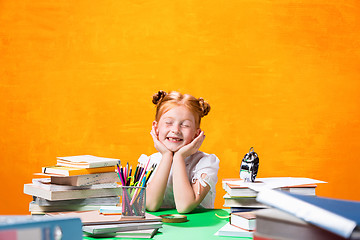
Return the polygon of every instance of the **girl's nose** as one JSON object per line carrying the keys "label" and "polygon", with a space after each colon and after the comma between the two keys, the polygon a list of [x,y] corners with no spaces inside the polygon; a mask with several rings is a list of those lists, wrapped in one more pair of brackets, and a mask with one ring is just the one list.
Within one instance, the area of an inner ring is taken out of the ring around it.
{"label": "girl's nose", "polygon": [[171,129],[171,131],[175,133],[179,133],[180,131],[180,127],[178,125],[174,124]]}

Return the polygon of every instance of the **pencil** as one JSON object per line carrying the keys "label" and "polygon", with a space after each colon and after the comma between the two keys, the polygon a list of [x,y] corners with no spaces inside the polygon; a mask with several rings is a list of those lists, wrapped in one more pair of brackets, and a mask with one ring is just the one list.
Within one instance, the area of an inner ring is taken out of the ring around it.
{"label": "pencil", "polygon": [[123,169],[123,177],[125,180],[125,184],[127,184],[127,169],[125,166]]}
{"label": "pencil", "polygon": [[129,164],[127,161],[126,168],[126,178],[128,178],[129,174]]}
{"label": "pencil", "polygon": [[120,174],[121,174],[119,166],[119,164],[117,164],[118,175],[121,183],[124,187],[124,183],[122,179]]}
{"label": "pencil", "polygon": [[132,166],[130,166],[130,168],[129,172],[128,177],[130,177],[132,173]]}
{"label": "pencil", "polygon": [[140,164],[137,164],[133,177],[133,182],[137,182],[134,180],[136,180],[136,176],[138,171],[139,165]]}
{"label": "pencil", "polygon": [[147,182],[150,178],[152,174],[157,166],[158,165],[154,163],[147,178],[146,184]]}
{"label": "pencil", "polygon": [[122,186],[126,186],[126,179],[124,177],[123,169],[124,168],[120,167],[120,172],[121,172],[120,176],[122,177],[124,185]]}
{"label": "pencil", "polygon": [[139,182],[139,186],[141,181],[142,183],[142,180],[146,172],[146,170],[150,162],[151,159],[150,156],[145,167],[141,176],[139,180],[141,180]]}
{"label": "pencil", "polygon": [[[140,188],[143,188],[145,185],[145,179],[143,176],[141,183],[140,182],[139,183],[138,189],[137,187],[135,194],[134,192],[134,194],[130,203],[130,205],[133,205],[134,202],[139,195],[139,194],[143,189],[140,190]],[[141,184],[141,186],[139,185]]]}
{"label": "pencil", "polygon": [[148,180],[149,178],[150,173],[151,175],[152,169],[152,168],[148,171],[147,172],[145,176],[145,185]]}
{"label": "pencil", "polygon": [[135,178],[135,182],[138,182],[143,170],[142,164],[140,164],[137,174]]}

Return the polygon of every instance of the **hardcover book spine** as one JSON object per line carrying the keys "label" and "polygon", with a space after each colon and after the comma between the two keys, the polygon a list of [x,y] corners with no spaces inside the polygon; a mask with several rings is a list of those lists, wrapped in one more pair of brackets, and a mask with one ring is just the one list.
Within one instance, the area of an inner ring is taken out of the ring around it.
{"label": "hardcover book spine", "polygon": [[279,191],[271,190],[265,190],[258,193],[257,201],[258,201],[291,214],[303,220],[335,233],[345,238],[349,238],[356,226],[356,222],[343,217],[334,213],[291,196],[286,194]]}
{"label": "hardcover book spine", "polygon": [[[22,216],[7,216],[5,221],[1,221],[0,228],[0,239],[38,239],[55,240],[59,239],[66,240],[82,240],[82,224],[80,219],[72,217],[70,218],[61,217],[57,218],[49,217],[36,217]],[[5,236],[7,238],[2,238]]]}

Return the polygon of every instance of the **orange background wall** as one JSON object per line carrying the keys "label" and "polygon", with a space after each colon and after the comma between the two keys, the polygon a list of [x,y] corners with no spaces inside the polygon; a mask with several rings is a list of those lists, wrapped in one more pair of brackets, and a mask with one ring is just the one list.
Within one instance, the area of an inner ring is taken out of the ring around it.
{"label": "orange background wall", "polygon": [[152,154],[155,150],[149,133],[155,110],[151,102],[152,94],[158,90],[176,90],[207,99],[212,107],[210,114],[203,119],[202,127],[207,137],[200,150],[215,154],[221,159],[216,207],[222,207],[224,192],[221,187],[221,178],[237,177],[242,158],[252,145],[260,157],[259,177],[286,176],[315,178],[329,182],[318,187],[318,195],[360,201],[359,180],[360,132],[359,128],[360,110],[360,1],[320,0],[303,1],[297,0],[265,1],[261,0],[207,1],[148,1],[144,0],[70,1],[20,1],[2,0],[0,4],[0,146],[1,214],[26,214],[31,197],[23,194],[23,184],[30,183],[34,173],[41,171],[41,167],[55,164],[57,156],[86,154],[119,158],[124,162],[135,164],[141,153]]}

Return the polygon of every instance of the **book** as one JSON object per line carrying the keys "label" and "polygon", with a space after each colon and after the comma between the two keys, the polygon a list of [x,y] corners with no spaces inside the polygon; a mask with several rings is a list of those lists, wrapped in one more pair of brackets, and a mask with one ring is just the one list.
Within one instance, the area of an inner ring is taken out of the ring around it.
{"label": "book", "polygon": [[326,240],[330,239],[335,240],[341,240],[346,239],[333,233],[308,223],[290,214],[284,212],[277,209],[273,209],[272,208],[260,210],[255,212],[256,216],[256,230],[254,234],[254,239],[285,239],[300,240],[307,239]]}
{"label": "book", "polygon": [[242,207],[231,207],[230,209],[230,213],[243,212],[250,212],[255,211],[263,208],[258,208]]}
{"label": "book", "polygon": [[102,206],[99,210],[100,213],[103,214],[117,214],[117,215],[122,213],[122,206]]}
{"label": "book", "polygon": [[234,226],[238,227],[242,229],[250,231],[254,231],[256,226],[256,215],[252,212],[235,212],[230,214],[229,223]]}
{"label": "book", "polygon": [[100,225],[104,224],[106,225],[110,224],[129,223],[136,223],[153,222],[157,222],[162,221],[162,218],[151,214],[146,212],[145,214],[145,218],[128,218],[121,215],[104,215],[99,213],[99,211],[75,212],[77,211],[73,212],[65,212],[49,213],[46,215],[55,216],[78,217],[80,218],[83,224],[83,226],[96,225]]}
{"label": "book", "polygon": [[252,238],[253,234],[253,232],[238,228],[239,227],[232,226],[228,221],[224,226],[219,229],[214,235],[219,236],[239,237],[245,237]]}
{"label": "book", "polygon": [[0,239],[5,239],[9,240],[16,239],[41,239],[56,240],[59,235],[54,233],[60,229],[61,231],[61,239],[66,240],[81,240],[83,235],[82,230],[82,226],[81,222],[79,218],[67,217],[56,218],[39,216],[19,215],[15,216],[3,215],[0,218]]}
{"label": "book", "polygon": [[34,196],[33,198],[33,202],[39,206],[57,206],[72,205],[85,206],[83,205],[104,206],[116,206],[120,201],[120,197],[118,196],[102,197],[94,197],[82,199],[61,200],[55,201],[48,200],[43,198]]}
{"label": "book", "polygon": [[98,210],[103,206],[89,205],[72,205],[52,206],[40,206],[33,201],[29,203],[29,211],[33,214],[43,214],[49,212],[56,212],[75,211],[83,211]]}
{"label": "book", "polygon": [[109,172],[115,172],[115,167],[111,166],[94,168],[78,168],[74,167],[56,166],[51,166],[47,167],[42,167],[42,174],[52,175],[56,176],[67,176],[84,175],[96,173]]}
{"label": "book", "polygon": [[[260,234],[256,232],[254,232],[253,235],[253,240],[277,240],[279,239],[272,238],[269,236],[265,236]],[[287,239],[282,239],[285,240]]]}
{"label": "book", "polygon": [[137,218],[125,217],[121,215],[108,215],[102,214],[98,211],[90,211],[86,212],[67,212],[47,213],[47,215],[52,216],[80,217],[83,225],[83,231],[88,234],[94,235],[108,233],[113,233],[122,231],[126,231],[139,230],[161,228],[162,226],[162,218],[151,214],[146,212],[145,214],[145,218]]}
{"label": "book", "polygon": [[316,189],[318,183],[325,183],[325,182],[308,178],[277,177],[279,178],[257,178],[257,182],[245,182],[239,179],[223,179],[222,184],[223,189],[232,197],[256,197],[258,192],[263,189],[271,189],[275,188],[283,191],[301,194],[306,195],[316,195],[315,189]]}
{"label": "book", "polygon": [[251,197],[255,198],[257,195],[257,191],[255,191],[247,187],[235,184],[227,183],[226,183],[224,188],[223,188],[229,196],[234,197]]}
{"label": "book", "polygon": [[110,166],[114,166],[120,162],[120,159],[108,158],[100,157],[89,155],[78,155],[80,156],[59,157],[57,157],[57,165],[60,166],[72,167],[83,168],[94,168]]}
{"label": "book", "polygon": [[[258,192],[254,190],[247,187],[235,184],[227,183],[224,189],[231,197],[256,197]],[[305,195],[316,195],[315,189],[318,185],[309,184],[307,185],[302,185],[287,187],[282,187],[278,190],[294,193]]]}
{"label": "book", "polygon": [[226,178],[222,179],[222,187],[224,188],[225,184],[228,183],[236,185],[240,185],[251,188],[252,189],[257,189],[261,190],[261,188],[265,188],[264,187],[272,189],[276,188],[294,186],[303,185],[323,183],[327,183],[326,182],[314,179],[301,177],[271,177],[267,178],[256,178],[256,182],[243,182],[245,181],[239,178]]}
{"label": "book", "polygon": [[92,189],[109,188],[113,188],[117,187],[117,183],[116,182],[110,183],[104,183],[91,185],[79,186],[62,185],[56,184],[52,184],[50,178],[34,178],[33,180],[32,178],[32,183],[36,186],[38,186],[44,189],[52,191],[60,191],[73,190]]}
{"label": "book", "polygon": [[252,208],[256,209],[259,208],[268,208],[268,206],[257,201],[256,202],[256,197],[232,197],[227,193],[223,196],[224,200],[224,207],[233,207]]}
{"label": "book", "polygon": [[98,235],[107,233],[111,233],[125,231],[143,230],[148,229],[161,228],[162,226],[162,222],[160,221],[156,221],[158,222],[145,222],[139,223],[141,222],[131,223],[127,223],[111,224],[93,225],[83,226],[83,232],[93,235]]}
{"label": "book", "polygon": [[97,173],[81,175],[71,176],[51,176],[51,183],[56,184],[62,185],[79,186],[83,186],[97,184],[106,183],[117,182],[119,181],[117,173],[114,170],[113,172]]}
{"label": "book", "polygon": [[90,237],[105,238],[153,238],[153,236],[157,233],[158,229],[159,228],[155,228],[151,229],[139,230],[129,231],[117,232],[101,234],[97,234],[95,235],[84,232],[85,235]]}
{"label": "book", "polygon": [[360,235],[359,225],[360,223],[360,202],[321,197],[307,196],[282,192],[281,191],[268,189],[260,192],[256,200],[272,207],[283,211],[314,225],[319,227],[345,238],[350,238],[354,235]]}
{"label": "book", "polygon": [[118,196],[122,195],[122,191],[121,187],[108,188],[90,189],[73,190],[55,191],[48,190],[40,187],[33,184],[24,184],[24,193],[30,195],[43,198],[49,200],[55,201],[56,200],[82,199],[86,198],[95,197]]}

